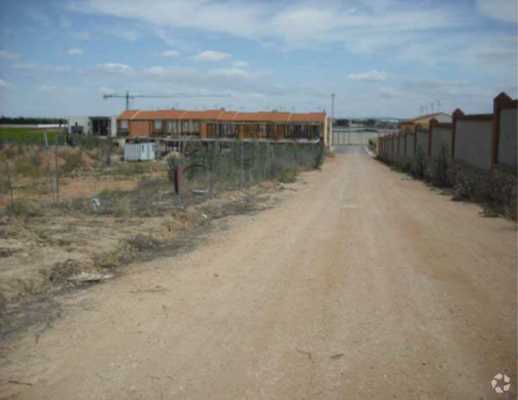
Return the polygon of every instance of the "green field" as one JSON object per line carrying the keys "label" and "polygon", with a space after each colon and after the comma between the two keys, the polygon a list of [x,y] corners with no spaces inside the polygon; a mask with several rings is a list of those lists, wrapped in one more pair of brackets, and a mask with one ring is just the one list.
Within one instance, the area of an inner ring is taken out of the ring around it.
{"label": "green field", "polygon": [[47,132],[47,136],[49,144],[54,144],[59,136],[59,143],[62,143],[63,139],[63,135],[54,130],[48,130],[29,128],[12,128],[0,127],[0,144],[45,144],[44,136],[44,132]]}

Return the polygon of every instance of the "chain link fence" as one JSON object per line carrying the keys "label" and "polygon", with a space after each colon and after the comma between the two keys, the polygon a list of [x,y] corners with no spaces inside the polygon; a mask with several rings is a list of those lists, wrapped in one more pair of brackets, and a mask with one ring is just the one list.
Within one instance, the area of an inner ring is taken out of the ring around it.
{"label": "chain link fence", "polygon": [[63,132],[50,131],[25,134],[3,134],[0,138],[0,208],[5,207],[8,212],[16,214],[23,203],[21,193],[31,192],[33,199],[41,198],[44,202],[50,200],[54,203],[60,202],[60,191],[61,181],[67,177],[73,177],[84,172],[85,167],[91,171],[94,166],[104,174],[108,175],[112,172],[110,168],[115,151],[115,145],[111,138],[100,138],[88,136],[78,136],[72,137]]}
{"label": "chain link fence", "polygon": [[168,158],[170,180],[174,182],[176,194],[185,196],[186,200],[192,194],[200,196],[211,196],[220,191],[242,189],[266,180],[277,179],[284,181],[292,181],[299,170],[319,168],[323,160],[324,150],[320,142],[283,142],[261,141],[198,141],[188,142],[184,147],[183,154]]}
{"label": "chain link fence", "polygon": [[123,215],[159,215],[172,209],[200,203],[221,192],[244,189],[261,182],[276,179],[284,183],[293,182],[298,171],[319,168],[324,158],[324,147],[320,141],[297,142],[293,141],[213,140],[193,140],[182,143],[181,152],[167,150],[164,159],[156,161],[130,162],[122,161],[122,150],[110,139],[85,138],[85,142],[62,145],[57,141],[53,144],[45,143],[26,145],[21,144],[2,146],[0,153],[0,200],[8,212],[14,214],[28,214],[26,209],[30,204],[44,213],[56,207],[87,213]]}

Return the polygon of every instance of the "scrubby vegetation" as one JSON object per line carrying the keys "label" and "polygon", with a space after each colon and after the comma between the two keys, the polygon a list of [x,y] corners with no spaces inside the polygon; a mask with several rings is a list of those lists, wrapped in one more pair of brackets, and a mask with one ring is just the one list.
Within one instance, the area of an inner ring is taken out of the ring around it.
{"label": "scrubby vegetation", "polygon": [[474,201],[483,205],[485,215],[503,215],[514,220],[517,220],[517,179],[516,172],[508,169],[496,168],[491,171],[483,171],[456,161],[450,168],[448,172],[449,178],[453,186],[454,196],[454,200]]}
{"label": "scrubby vegetation", "polygon": [[417,149],[415,160],[409,172],[409,165],[403,161],[393,162],[378,156],[379,160],[385,162],[398,171],[410,173],[416,178],[424,180],[434,186],[451,191],[452,199],[456,201],[473,201],[482,205],[484,215],[489,216],[503,215],[513,220],[517,220],[517,173],[513,169],[498,167],[487,171],[476,168],[459,161],[452,160],[448,155],[448,149],[443,146],[438,156],[432,159],[425,156],[421,148]]}

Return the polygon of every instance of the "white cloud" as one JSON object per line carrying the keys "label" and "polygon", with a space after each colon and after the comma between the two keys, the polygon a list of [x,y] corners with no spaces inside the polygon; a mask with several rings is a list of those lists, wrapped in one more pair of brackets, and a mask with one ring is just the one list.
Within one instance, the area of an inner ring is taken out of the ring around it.
{"label": "white cloud", "polygon": [[64,15],[60,15],[58,19],[59,21],[59,25],[61,29],[66,30],[70,29],[72,26],[72,22]]}
{"label": "white cloud", "polygon": [[379,94],[381,98],[390,100],[391,99],[397,98],[401,98],[404,96],[404,92],[401,91],[397,89],[390,87],[385,87],[380,89]]}
{"label": "white cloud", "polygon": [[44,26],[47,27],[51,26],[52,24],[51,18],[45,13],[40,11],[33,7],[29,7],[24,10],[25,14],[35,22]]}
{"label": "white cloud", "polygon": [[228,59],[232,57],[229,53],[217,51],[209,50],[207,50],[202,52],[195,56],[195,59],[202,61],[216,62],[221,61]]}
{"label": "white cloud", "polygon": [[91,31],[75,31],[69,29],[70,35],[79,40],[84,41],[89,41],[93,39],[101,40],[105,39],[105,36],[108,36],[130,42],[135,42],[139,39],[141,35],[139,31],[134,29],[129,29],[122,25],[110,26],[101,26],[103,25],[97,27]]}
{"label": "white cloud", "polygon": [[0,60],[16,60],[20,58],[20,55],[16,53],[3,50],[0,50]]}
{"label": "white cloud", "polygon": [[4,80],[0,79],[0,88],[7,88],[5,87],[9,86],[7,82]]}
{"label": "white cloud", "polygon": [[111,73],[129,73],[133,71],[133,68],[125,64],[117,63],[106,63],[102,64],[98,64],[95,68],[99,71]]}
{"label": "white cloud", "polygon": [[294,7],[282,11],[276,14],[272,21],[272,27],[274,32],[288,42],[294,42],[311,41],[315,39],[319,40],[333,35],[333,32],[340,28],[341,22],[337,15],[337,10],[323,7]]}
{"label": "white cloud", "polygon": [[167,74],[168,72],[167,68],[160,66],[154,66],[146,69],[145,68],[145,73],[148,73],[149,75],[158,76],[163,76]]}
{"label": "white cloud", "polygon": [[49,73],[59,73],[70,72],[71,68],[69,66],[63,65],[38,64],[28,63],[16,63],[11,67],[17,70],[24,71],[32,73],[38,72]]}
{"label": "white cloud", "polygon": [[90,32],[82,31],[80,32],[78,32],[74,33],[74,36],[81,40],[87,41],[91,39],[91,34]]}
{"label": "white cloud", "polygon": [[481,15],[495,19],[500,20],[511,22],[518,23],[518,3],[514,0],[478,0],[477,3],[478,9]]}
{"label": "white cloud", "polygon": [[247,68],[249,65],[249,63],[245,61],[236,61],[232,63],[233,66],[237,68]]}
{"label": "white cloud", "polygon": [[131,30],[120,28],[112,28],[114,29],[107,30],[106,33],[111,34],[111,35],[130,42],[135,42],[139,37],[140,36],[138,32]]}
{"label": "white cloud", "polygon": [[178,51],[174,50],[166,50],[161,53],[162,58],[163,57],[172,58],[178,57],[180,53]]}
{"label": "white cloud", "polygon": [[41,91],[47,91],[47,92],[56,90],[57,88],[57,86],[53,85],[49,85],[43,84],[45,85],[41,85],[38,89]]}
{"label": "white cloud", "polygon": [[177,67],[152,66],[141,71],[145,75],[157,78],[162,78],[166,77],[171,78],[183,78],[187,77],[191,78],[195,78],[195,77],[200,74],[191,68]]}
{"label": "white cloud", "polygon": [[383,81],[387,79],[387,75],[385,72],[374,70],[370,71],[361,73],[352,73],[348,75],[348,79],[356,81]]}
{"label": "white cloud", "polygon": [[158,0],[146,3],[139,0],[129,0],[122,2],[115,0],[75,0],[72,7],[77,11],[134,19],[146,22],[158,29],[191,29],[228,34],[233,36],[263,41],[272,40],[299,46],[306,46],[323,41],[348,42],[360,40],[364,37],[384,37],[391,32],[416,32],[448,27],[458,27],[460,18],[454,13],[449,12],[449,6],[442,6],[440,9],[431,2],[427,5],[422,3],[405,3],[395,0],[354,0],[353,5],[331,0],[322,2],[317,5],[305,1],[293,3],[252,0],[248,1],[230,0],[219,2],[200,0],[175,0],[173,8],[170,0]]}
{"label": "white cloud", "polygon": [[221,76],[235,78],[247,78],[250,76],[249,72],[241,68],[233,67],[231,68],[227,68],[217,69],[210,71],[210,74],[216,76]]}
{"label": "white cloud", "polygon": [[78,48],[71,48],[67,50],[67,54],[72,56],[77,55],[81,55],[83,54],[83,50]]}
{"label": "white cloud", "polygon": [[98,90],[99,92],[104,95],[105,94],[111,94],[115,92],[115,90],[109,87],[102,86],[98,88]]}

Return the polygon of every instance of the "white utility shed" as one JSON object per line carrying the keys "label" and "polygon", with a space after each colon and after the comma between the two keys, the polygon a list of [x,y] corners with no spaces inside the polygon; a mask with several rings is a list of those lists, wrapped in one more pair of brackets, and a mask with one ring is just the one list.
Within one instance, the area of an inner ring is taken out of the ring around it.
{"label": "white utility shed", "polygon": [[126,143],[124,146],[124,161],[140,161],[155,160],[157,151],[157,144],[150,142],[143,143]]}

